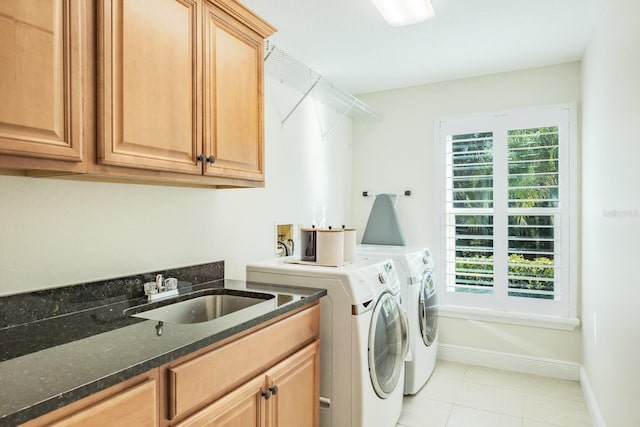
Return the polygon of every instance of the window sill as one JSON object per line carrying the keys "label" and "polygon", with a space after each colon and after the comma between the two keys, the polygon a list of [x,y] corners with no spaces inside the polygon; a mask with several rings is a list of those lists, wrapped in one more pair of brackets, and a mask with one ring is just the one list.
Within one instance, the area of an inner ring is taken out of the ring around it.
{"label": "window sill", "polygon": [[515,325],[527,326],[552,329],[571,331],[575,330],[580,323],[580,319],[576,318],[566,318],[551,316],[533,315],[518,313],[499,312],[494,310],[473,308],[460,306],[438,306],[438,312],[440,317],[445,317],[461,319],[474,320]]}

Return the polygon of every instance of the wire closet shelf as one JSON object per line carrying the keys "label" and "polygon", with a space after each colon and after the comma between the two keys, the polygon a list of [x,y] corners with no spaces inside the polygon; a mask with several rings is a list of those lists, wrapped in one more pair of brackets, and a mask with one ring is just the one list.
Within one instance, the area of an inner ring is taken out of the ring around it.
{"label": "wire closet shelf", "polygon": [[339,117],[334,124],[323,136],[330,132],[333,127],[345,116],[353,118],[371,118],[377,120],[382,120],[382,115],[365,103],[330,81],[298,60],[267,40],[264,45],[265,70],[267,74],[300,91],[302,95],[299,100],[284,117],[281,121],[283,125],[309,95],[340,113]]}

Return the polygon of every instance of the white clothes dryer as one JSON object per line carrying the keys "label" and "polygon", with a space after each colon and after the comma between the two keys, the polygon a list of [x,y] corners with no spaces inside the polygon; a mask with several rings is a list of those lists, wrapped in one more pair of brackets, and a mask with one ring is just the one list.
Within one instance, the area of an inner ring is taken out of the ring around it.
{"label": "white clothes dryer", "polygon": [[399,419],[402,408],[404,361],[408,348],[408,326],[407,319],[399,304],[400,283],[392,260],[363,260],[340,267],[329,267],[292,264],[291,259],[280,258],[247,264],[247,281],[281,284],[302,287],[324,288],[328,295],[320,299],[320,427],[394,427]]}
{"label": "white clothes dryer", "polygon": [[401,307],[406,311],[409,323],[409,356],[405,364],[404,394],[414,395],[425,385],[434,370],[436,361],[438,344],[438,301],[433,270],[433,261],[429,250],[425,248],[400,246],[378,245],[358,245],[355,252],[359,255],[372,258],[385,259],[392,259],[396,267],[401,285]]}

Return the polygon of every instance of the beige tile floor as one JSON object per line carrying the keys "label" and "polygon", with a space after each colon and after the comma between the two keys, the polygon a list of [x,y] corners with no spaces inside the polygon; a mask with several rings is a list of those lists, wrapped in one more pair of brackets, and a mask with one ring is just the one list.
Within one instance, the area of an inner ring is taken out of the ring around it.
{"label": "beige tile floor", "polygon": [[415,396],[404,396],[403,409],[397,427],[571,427],[591,426],[587,409],[580,385],[577,381],[562,380],[495,369],[438,360],[434,373],[428,382]]}

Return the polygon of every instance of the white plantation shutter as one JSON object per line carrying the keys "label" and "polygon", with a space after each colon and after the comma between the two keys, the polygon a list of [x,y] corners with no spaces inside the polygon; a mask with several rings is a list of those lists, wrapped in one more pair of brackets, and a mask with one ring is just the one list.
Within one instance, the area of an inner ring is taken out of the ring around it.
{"label": "white plantation shutter", "polygon": [[447,290],[455,292],[482,293],[493,293],[493,217],[492,213],[493,201],[493,132],[478,132],[446,135],[447,153],[446,161],[447,245]]}
{"label": "white plantation shutter", "polygon": [[555,264],[560,255],[556,253],[556,225],[559,221],[559,151],[559,126],[512,129],[507,130],[508,184],[508,205],[510,214],[508,218],[508,280],[509,296],[529,298],[551,299],[560,298],[560,293],[555,290]]}
{"label": "white plantation shutter", "polygon": [[571,313],[569,265],[569,214],[571,118],[572,112],[569,107],[445,120],[440,122],[440,140],[444,147],[444,256],[446,289],[445,300],[448,304],[488,308],[497,310],[568,317]]}

